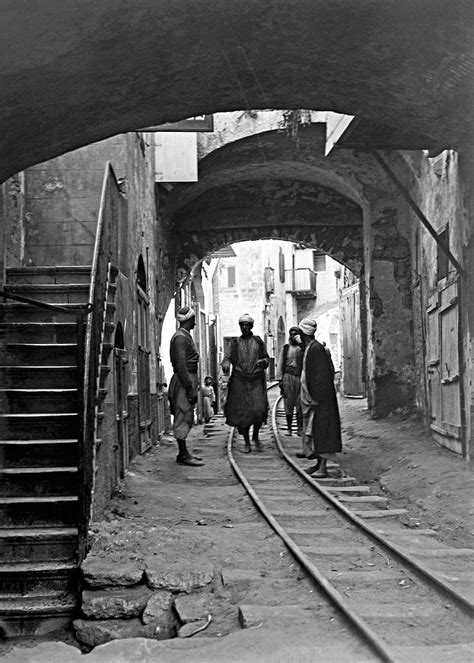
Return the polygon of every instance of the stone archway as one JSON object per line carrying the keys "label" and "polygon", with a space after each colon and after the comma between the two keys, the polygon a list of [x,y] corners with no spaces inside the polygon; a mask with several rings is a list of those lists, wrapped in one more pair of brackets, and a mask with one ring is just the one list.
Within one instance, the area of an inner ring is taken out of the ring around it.
{"label": "stone archway", "polygon": [[277,3],[270,0],[216,1],[210,4],[160,0],[81,2],[50,3],[35,15],[25,3],[6,4],[0,11],[0,20],[4,28],[0,82],[3,93],[0,108],[1,180],[26,167],[112,135],[204,113],[241,109],[276,108],[301,108],[334,110],[360,116],[367,123],[389,128],[392,140],[418,142],[417,147],[456,146],[472,126],[469,78],[473,65],[472,46],[473,4],[464,0],[421,0],[414,2],[366,0],[362,3],[345,0],[332,4],[324,0]]}

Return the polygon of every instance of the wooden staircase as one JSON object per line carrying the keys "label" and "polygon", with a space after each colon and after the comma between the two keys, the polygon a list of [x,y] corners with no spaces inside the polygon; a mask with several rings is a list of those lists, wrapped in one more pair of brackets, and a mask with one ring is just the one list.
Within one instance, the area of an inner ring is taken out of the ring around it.
{"label": "wooden staircase", "polygon": [[0,637],[31,636],[59,630],[71,620],[76,609],[78,584],[78,531],[80,515],[79,494],[79,445],[82,410],[82,382],[79,338],[84,326],[77,323],[78,307],[87,305],[90,285],[90,267],[27,267],[7,270],[6,294],[59,306],[62,310],[41,307],[9,299],[0,304],[0,627]]}

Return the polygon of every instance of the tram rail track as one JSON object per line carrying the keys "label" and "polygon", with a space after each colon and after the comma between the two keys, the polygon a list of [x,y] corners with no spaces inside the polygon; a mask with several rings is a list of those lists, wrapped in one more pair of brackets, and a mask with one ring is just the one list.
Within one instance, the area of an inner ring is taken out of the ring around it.
{"label": "tram rail track", "polygon": [[[353,478],[341,476],[334,466],[328,480],[315,480],[289,455],[295,450],[289,439],[282,435],[280,421],[284,420],[281,398],[270,388],[269,393],[273,402],[271,428],[272,442],[263,453],[234,454],[235,429],[228,436],[227,450],[230,464],[258,510],[284,543],[311,582],[319,588],[381,661],[474,661],[474,653],[472,632],[474,605],[469,597],[453,588],[426,564],[369,525],[364,519],[364,507],[371,506],[370,495]],[[378,523],[391,520],[398,513],[385,508],[379,515],[372,509],[365,509],[365,515],[374,517]],[[357,505],[355,512],[346,506],[341,497]],[[412,541],[424,536],[409,531]],[[438,548],[428,548],[436,559]],[[404,543],[410,550],[411,540]],[[403,527],[398,524],[403,539]],[[383,530],[392,529],[385,524]]]}

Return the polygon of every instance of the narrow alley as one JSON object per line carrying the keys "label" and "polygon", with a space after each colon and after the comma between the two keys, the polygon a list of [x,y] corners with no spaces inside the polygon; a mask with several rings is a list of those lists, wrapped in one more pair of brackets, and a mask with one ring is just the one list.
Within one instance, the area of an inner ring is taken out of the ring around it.
{"label": "narrow alley", "polygon": [[15,663],[70,660],[271,661],[313,660],[317,651],[324,661],[471,662],[473,642],[468,626],[473,610],[474,520],[472,454],[474,439],[474,114],[474,3],[463,0],[287,0],[184,2],[180,0],[49,0],[45,4],[0,2],[0,145],[0,654]]}

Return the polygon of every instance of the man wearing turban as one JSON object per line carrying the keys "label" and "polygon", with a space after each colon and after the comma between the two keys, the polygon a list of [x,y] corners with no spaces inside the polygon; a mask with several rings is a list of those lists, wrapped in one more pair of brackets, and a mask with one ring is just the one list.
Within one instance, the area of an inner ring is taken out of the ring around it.
{"label": "man wearing turban", "polygon": [[232,372],[228,385],[228,392],[224,410],[226,417],[226,423],[231,426],[236,426],[239,432],[244,438],[245,445],[244,449],[245,453],[251,453],[250,436],[250,427],[253,426],[252,439],[257,451],[262,451],[263,447],[259,439],[259,432],[262,424],[267,422],[268,406],[265,371],[269,363],[269,357],[263,340],[258,336],[253,335],[252,331],[254,320],[249,314],[245,314],[238,318],[242,336],[233,338],[225,355],[222,365],[224,375],[228,375],[232,365]]}
{"label": "man wearing turban", "polygon": [[170,411],[174,418],[173,423],[173,430],[178,446],[177,462],[182,465],[197,466],[203,466],[201,459],[188,452],[186,440],[194,421],[194,408],[197,401],[198,387],[198,377],[197,373],[199,360],[199,355],[190,332],[195,327],[195,315],[193,309],[187,306],[179,309],[177,313],[177,319],[179,326],[170,343],[170,357],[174,372],[170,382],[168,396],[170,404]]}
{"label": "man wearing turban", "polygon": [[[296,408],[297,435],[301,435],[302,421],[302,417],[300,399],[300,379],[302,368],[303,351],[301,347],[301,333],[299,327],[290,327],[288,342],[284,345],[280,352],[276,370],[276,378],[279,382],[280,391],[283,397],[286,418],[288,430],[288,435],[292,435],[292,428],[293,414]],[[307,453],[297,452],[298,457],[306,457]]]}
{"label": "man wearing turban", "polygon": [[333,379],[334,373],[332,362],[324,346],[314,338],[318,323],[313,318],[307,317],[302,320],[299,325],[305,350],[303,361],[300,396],[303,418],[303,449],[312,448],[312,452],[306,456],[313,460],[317,460],[317,464],[305,470],[315,478],[322,478],[327,477],[327,460],[332,454],[342,451],[340,420],[336,392]]}

